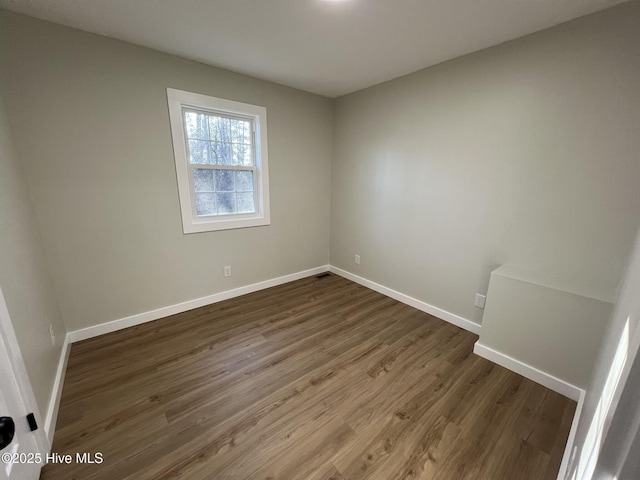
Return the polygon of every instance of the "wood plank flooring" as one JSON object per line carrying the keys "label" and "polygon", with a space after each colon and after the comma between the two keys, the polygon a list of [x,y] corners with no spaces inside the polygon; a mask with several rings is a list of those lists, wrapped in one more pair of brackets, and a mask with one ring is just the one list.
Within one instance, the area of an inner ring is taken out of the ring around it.
{"label": "wood plank flooring", "polygon": [[340,277],[331,275],[321,278],[312,277],[74,344],[70,356],[53,448],[58,454],[103,453],[103,464],[48,464],[42,471],[41,479],[116,480],[186,479],[193,480],[292,480],[427,479],[550,480],[556,477],[576,403],[473,354],[474,335]]}

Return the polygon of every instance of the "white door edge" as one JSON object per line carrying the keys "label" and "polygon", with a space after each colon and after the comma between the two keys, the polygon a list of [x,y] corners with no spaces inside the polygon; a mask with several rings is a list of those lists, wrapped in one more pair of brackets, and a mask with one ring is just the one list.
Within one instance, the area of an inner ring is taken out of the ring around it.
{"label": "white door edge", "polygon": [[0,340],[3,344],[11,363],[10,367],[13,371],[22,401],[27,411],[31,412],[35,415],[38,426],[37,430],[33,432],[35,441],[39,452],[45,454],[50,452],[51,445],[44,430],[44,421],[39,411],[33,391],[10,317],[3,293],[0,287]]}

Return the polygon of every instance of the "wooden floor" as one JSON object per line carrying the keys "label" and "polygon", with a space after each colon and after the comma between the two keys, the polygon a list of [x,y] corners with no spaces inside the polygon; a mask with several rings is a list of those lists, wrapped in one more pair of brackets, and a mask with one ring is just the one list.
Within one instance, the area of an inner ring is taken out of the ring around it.
{"label": "wooden floor", "polygon": [[335,275],[322,278],[309,278],[74,344],[71,351],[53,449],[57,454],[103,453],[103,464],[47,465],[41,479],[154,480],[168,478],[220,480],[278,479],[325,480],[465,479],[514,480],[555,479],[576,403],[471,353],[477,336]]}

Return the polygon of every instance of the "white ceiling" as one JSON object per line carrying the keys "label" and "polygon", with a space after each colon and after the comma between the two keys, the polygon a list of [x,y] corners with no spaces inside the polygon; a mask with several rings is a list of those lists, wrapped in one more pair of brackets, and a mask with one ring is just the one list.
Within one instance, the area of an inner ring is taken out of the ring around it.
{"label": "white ceiling", "polygon": [[475,51],[620,3],[625,0],[0,0],[1,7],[35,17],[148,47],[330,97],[339,96]]}

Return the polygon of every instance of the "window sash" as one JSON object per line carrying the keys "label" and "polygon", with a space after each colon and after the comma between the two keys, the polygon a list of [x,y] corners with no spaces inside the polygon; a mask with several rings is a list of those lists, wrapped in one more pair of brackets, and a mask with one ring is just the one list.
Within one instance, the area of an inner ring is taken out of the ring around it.
{"label": "window sash", "polygon": [[[186,157],[188,165],[191,165],[190,141],[203,142],[208,142],[210,147],[213,143],[229,145],[229,149],[234,145],[248,145],[250,149],[251,161],[252,166],[256,166],[258,161],[257,157],[256,142],[256,127],[254,118],[246,116],[231,114],[213,109],[196,108],[183,105],[181,109],[183,133],[187,153]],[[232,120],[237,120],[249,123],[249,144],[243,142],[223,141],[211,137],[210,132],[210,126],[208,117],[214,117]],[[208,134],[206,138],[190,137],[188,133],[186,113],[195,113],[207,116],[207,132]],[[233,167],[240,166],[246,166],[244,165],[228,165]],[[232,150],[229,155],[233,155]],[[221,164],[211,164],[215,166]]]}
{"label": "window sash", "polygon": [[[202,165],[189,163],[189,185],[191,198],[192,218],[195,220],[199,219],[224,218],[246,218],[255,216],[259,211],[259,173],[257,167],[236,167],[228,165],[221,166],[219,165]],[[220,192],[216,190],[211,192],[196,192],[194,182],[194,171],[199,169],[238,171],[249,171],[253,172],[253,192],[243,191],[238,192],[237,190]],[[196,193],[253,193],[254,209],[252,212],[221,214],[197,215]]]}

